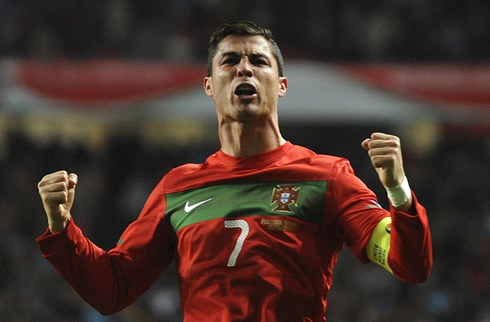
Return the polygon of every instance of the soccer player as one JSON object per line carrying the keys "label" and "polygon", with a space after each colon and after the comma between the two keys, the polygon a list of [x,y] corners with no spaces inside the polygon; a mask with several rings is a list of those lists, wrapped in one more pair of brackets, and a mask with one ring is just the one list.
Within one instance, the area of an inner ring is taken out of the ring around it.
{"label": "soccer player", "polygon": [[375,262],[401,280],[419,283],[428,278],[432,265],[431,237],[426,212],[410,188],[404,171],[400,141],[396,136],[375,132],[361,143],[389,196],[390,211],[381,208],[374,193],[354,174],[349,162],[342,158],[319,154],[285,140],[281,135],[278,123],[278,98],[286,94],[289,82],[283,74],[283,61],[280,50],[268,29],[252,22],[237,22],[223,25],[211,36],[209,44],[208,73],[203,82],[205,93],[215,100],[221,149],[207,158],[203,164],[185,164],[167,173],[150,195],[137,220],[130,224],[112,250],[105,251],[86,238],[76,223],[76,215],[71,215],[77,181],[77,174],[60,171],[45,176],[38,185],[48,222],[48,229],[37,241],[43,254],[86,301],[103,314],[112,314],[126,307],[145,292],[175,258],[177,265],[184,321],[325,321],[328,293],[332,283],[333,269],[339,253],[346,244],[361,262]]}

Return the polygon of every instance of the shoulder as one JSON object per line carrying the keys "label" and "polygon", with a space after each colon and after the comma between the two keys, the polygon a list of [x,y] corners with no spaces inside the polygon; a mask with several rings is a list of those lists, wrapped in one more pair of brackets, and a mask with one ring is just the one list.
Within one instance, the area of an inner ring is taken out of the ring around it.
{"label": "shoulder", "polygon": [[162,187],[164,191],[168,192],[176,189],[184,184],[190,185],[195,181],[189,180],[189,178],[197,177],[193,175],[198,173],[204,164],[187,163],[176,167],[169,171],[163,178],[161,182]]}
{"label": "shoulder", "polygon": [[195,188],[200,186],[205,182],[219,175],[219,169],[215,166],[216,152],[207,158],[204,163],[187,163],[176,167],[170,170],[163,178],[160,183],[164,192],[166,193]]}
{"label": "shoulder", "polygon": [[330,181],[337,177],[339,172],[352,172],[350,164],[348,160],[344,158],[325,154],[319,154],[307,148],[298,145],[294,145],[283,155],[267,167],[260,170],[262,172],[267,172],[267,180],[283,180],[286,178],[291,181],[312,180],[325,180]]}
{"label": "shoulder", "polygon": [[320,154],[313,151],[305,147],[298,145],[294,145],[294,147],[291,151],[294,156],[298,162],[305,163],[310,165],[314,167],[318,167],[324,170],[335,171],[343,171],[352,172],[352,168],[349,160],[343,157],[326,154]]}

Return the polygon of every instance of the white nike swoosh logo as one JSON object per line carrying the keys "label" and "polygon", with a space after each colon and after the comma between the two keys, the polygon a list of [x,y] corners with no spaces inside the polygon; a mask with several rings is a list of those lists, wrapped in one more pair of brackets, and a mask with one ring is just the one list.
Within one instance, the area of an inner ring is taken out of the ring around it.
{"label": "white nike swoosh logo", "polygon": [[189,202],[187,201],[184,208],[184,211],[188,213],[197,207],[201,205],[214,199],[215,198],[210,198],[196,203],[192,205],[189,205]]}

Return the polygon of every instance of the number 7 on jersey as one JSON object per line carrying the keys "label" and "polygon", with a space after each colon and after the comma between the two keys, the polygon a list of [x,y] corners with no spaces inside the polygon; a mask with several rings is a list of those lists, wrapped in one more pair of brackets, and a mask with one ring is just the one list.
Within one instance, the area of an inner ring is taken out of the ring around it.
{"label": "number 7 on jersey", "polygon": [[245,240],[249,232],[249,225],[245,220],[239,219],[237,220],[228,220],[224,222],[225,228],[240,228],[241,232],[236,242],[234,249],[230,255],[227,265],[229,267],[235,266],[238,257],[242,249]]}

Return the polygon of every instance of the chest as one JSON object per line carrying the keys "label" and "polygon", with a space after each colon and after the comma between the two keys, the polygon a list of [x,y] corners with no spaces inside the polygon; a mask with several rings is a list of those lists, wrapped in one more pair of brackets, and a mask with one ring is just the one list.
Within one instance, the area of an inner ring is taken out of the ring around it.
{"label": "chest", "polygon": [[278,216],[295,218],[302,221],[319,224],[323,223],[325,216],[324,212],[326,199],[327,181],[289,181],[276,182],[263,181],[259,182],[228,183],[201,187],[189,190],[166,194],[166,215],[170,220],[171,225],[176,232],[185,227],[199,222],[221,218],[235,218],[253,216]]}

